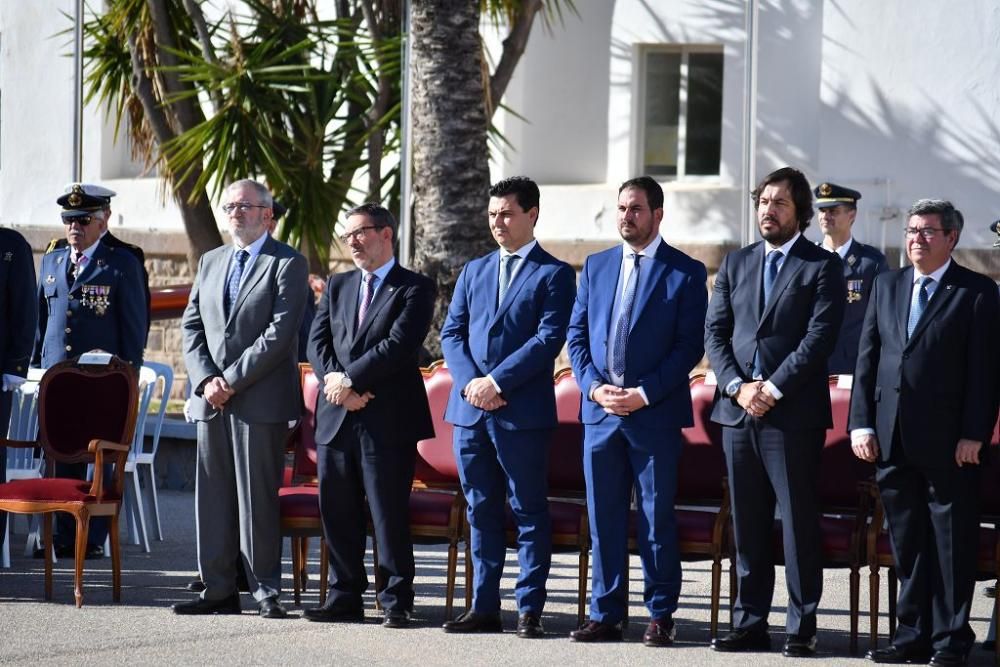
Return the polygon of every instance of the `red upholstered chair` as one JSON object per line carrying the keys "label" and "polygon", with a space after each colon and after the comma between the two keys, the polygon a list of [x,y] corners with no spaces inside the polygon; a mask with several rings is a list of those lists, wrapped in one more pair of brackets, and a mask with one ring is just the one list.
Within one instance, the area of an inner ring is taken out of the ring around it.
{"label": "red upholstered chair", "polygon": [[[682,450],[679,462],[675,507],[680,555],[684,561],[712,560],[710,631],[712,637],[717,636],[721,588],[721,561],[728,554],[730,511],[725,458],[722,446],[721,427],[710,420],[716,386],[712,384],[706,384],[704,375],[695,375],[690,381],[694,420],[694,426],[682,430]],[[629,537],[629,549],[636,552],[638,546],[636,532],[637,521],[634,509],[630,516]]]}
{"label": "red upholstered chair", "polygon": [[[452,376],[442,361],[438,361],[422,371],[436,436],[418,442],[414,479],[410,497],[410,528],[414,543],[446,543],[448,547],[445,614],[446,620],[451,618],[456,581],[458,546],[463,534],[465,507],[452,441],[452,426],[444,420],[444,414],[452,384]],[[466,584],[466,595],[468,600],[472,589]]]}
{"label": "red upholstered chair", "polygon": [[309,537],[320,537],[320,605],[325,601],[327,589],[328,557],[325,545],[318,498],[316,444],[314,439],[316,402],[320,391],[320,384],[309,364],[300,364],[300,379],[306,412],[289,439],[293,454],[293,465],[286,472],[285,484],[279,489],[279,499],[281,518],[281,535],[290,538],[291,546],[295,604],[300,605],[301,591],[305,589],[307,581],[306,568]]}
{"label": "red upholstered chair", "polygon": [[[74,360],[62,362],[51,367],[42,378],[39,390],[39,430],[36,442],[0,440],[0,447],[41,447],[48,461],[68,463],[94,462],[94,481],[54,477],[54,466],[49,466],[45,478],[16,480],[0,485],[0,511],[28,514],[44,514],[44,539],[46,545],[52,545],[52,521],[54,512],[69,512],[76,520],[75,564],[74,594],[77,608],[83,604],[82,577],[90,518],[96,516],[108,516],[112,566],[113,599],[120,602],[120,572],[121,560],[118,522],[123,490],[123,471],[135,428],[138,405],[137,374],[127,363],[113,356],[107,364],[83,365]],[[45,551],[45,599],[52,599],[52,553],[48,547]],[[100,396],[100,408],[84,408],[84,400]],[[112,479],[105,479],[103,464],[113,464]]]}
{"label": "red upholstered chair", "polygon": [[[847,567],[849,572],[850,651],[856,653],[858,643],[860,568],[865,561],[866,532],[872,509],[869,485],[875,469],[872,465],[857,458],[852,451],[850,437],[847,429],[851,391],[849,386],[840,386],[837,376],[830,377],[830,393],[834,427],[827,430],[821,458],[818,494],[821,515],[820,521],[823,567]],[[783,556],[781,525],[777,522],[775,530],[776,553]]]}

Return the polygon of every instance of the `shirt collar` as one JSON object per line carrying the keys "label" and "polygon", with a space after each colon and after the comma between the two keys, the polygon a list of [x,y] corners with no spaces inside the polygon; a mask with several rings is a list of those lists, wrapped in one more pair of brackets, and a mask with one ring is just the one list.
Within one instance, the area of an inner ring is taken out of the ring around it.
{"label": "shirt collar", "polygon": [[[98,247],[100,243],[100,239],[79,254],[87,258],[87,262],[91,260]],[[70,246],[70,258],[72,258],[74,254],[74,250]]]}
{"label": "shirt collar", "polygon": [[394,255],[384,264],[375,270],[370,272],[362,270],[362,277],[369,273],[374,274],[380,283],[384,282],[386,276],[395,265],[396,261]]}
{"label": "shirt collar", "polygon": [[656,234],[651,242],[637,253],[626,241],[622,245],[624,259],[631,259],[631,255],[636,254],[645,257],[655,257],[657,251],[661,243],[663,243],[662,238],[659,234]]}
{"label": "shirt collar", "polygon": [[252,259],[259,255],[263,245],[269,236],[269,234],[265,232],[256,240],[249,245],[244,247],[239,246],[234,240],[235,251],[243,250],[247,251],[250,255],[248,259]]}
{"label": "shirt collar", "polygon": [[533,238],[533,240],[512,252],[508,251],[501,247],[499,250],[501,260],[510,255],[518,255],[523,261],[537,244],[537,240]]}
{"label": "shirt collar", "polygon": [[836,252],[842,259],[846,259],[846,257],[849,252],[853,242],[853,237],[848,237],[848,240],[842,245],[836,248],[831,249],[824,242],[820,244],[823,248],[832,252]]}
{"label": "shirt collar", "polygon": [[775,250],[780,250],[785,257],[787,257],[791,248],[799,238],[801,236],[801,232],[796,232],[796,234],[789,240],[777,248],[773,248],[769,243],[765,241],[765,257]]}
{"label": "shirt collar", "polygon": [[926,276],[932,278],[937,284],[941,283],[944,274],[950,266],[953,260],[950,257],[946,262],[946,263],[930,274],[921,274],[915,265],[914,267],[913,276],[913,281],[914,283],[922,277]]}

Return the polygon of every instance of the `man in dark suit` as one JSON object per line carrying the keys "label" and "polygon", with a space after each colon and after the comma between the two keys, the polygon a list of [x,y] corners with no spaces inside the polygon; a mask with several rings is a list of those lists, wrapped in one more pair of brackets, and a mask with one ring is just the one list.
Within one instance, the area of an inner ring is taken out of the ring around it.
{"label": "man in dark suit", "polygon": [[541,620],[551,559],[551,528],[546,495],[549,439],[557,421],[553,379],[554,361],[564,342],[575,290],[575,275],[571,267],[543,250],[533,236],[539,213],[538,185],[524,176],[501,180],[490,189],[489,226],[500,249],[468,263],[458,279],[442,334],[442,349],[454,382],[444,418],[454,425],[454,448],[468,508],[474,576],[472,609],[443,625],[446,633],[501,632],[499,585],[506,553],[505,504],[507,497],[518,529],[520,574],[515,589],[519,617],[517,635],[525,639],[543,636]]}
{"label": "man in dark suit", "polygon": [[708,357],[719,383],[711,419],[722,426],[733,512],[738,579],[733,632],[712,641],[712,648],[719,651],[769,650],[768,620],[774,587],[773,521],[776,502],[782,519],[786,582],[789,596],[784,654],[793,658],[815,654],[816,615],[822,590],[821,547],[816,489],[825,430],[833,426],[826,367],[843,317],[847,289],[838,257],[807,241],[802,234],[812,217],[812,194],[804,174],[787,166],[766,176],[752,194],[762,241],[727,254],[718,272],[706,322],[705,341]]}
{"label": "man in dark suit", "polygon": [[878,663],[928,662],[934,665],[964,665],[975,638],[969,624],[979,533],[979,466],[997,417],[996,390],[996,342],[1000,337],[997,288],[992,280],[958,264],[951,256],[962,232],[962,218],[948,201],[919,199],[909,210],[906,231],[906,252],[913,266],[883,274],[876,280],[863,328],[854,380],[849,423],[854,451],[859,458],[876,463],[876,479],[885,509],[900,588],[897,606],[898,626],[890,647],[870,651],[868,657]]}
{"label": "man in dark suit", "polygon": [[[31,247],[20,233],[10,229],[0,228],[0,372],[2,376],[2,392],[0,396],[0,436],[7,437],[10,419],[13,395],[25,380],[34,341],[37,318],[37,307],[34,299],[35,273]],[[6,480],[6,447],[0,447],[0,484]],[[0,511],[0,550],[5,535],[6,513]]]}
{"label": "man in dark suit", "polygon": [[852,229],[857,213],[857,202],[862,196],[858,191],[831,183],[823,182],[814,191],[819,224],[823,234],[822,247],[839,255],[842,261],[847,290],[845,312],[835,348],[828,361],[828,372],[833,375],[853,374],[862,324],[875,276],[889,269],[886,258],[880,251],[853,238]]}
{"label": "man in dark suit", "polygon": [[273,239],[268,232],[272,210],[272,196],[264,185],[252,180],[240,180],[226,187],[223,207],[234,243],[203,254],[182,323],[184,357],[192,388],[190,411],[198,426],[196,508],[199,570],[204,587],[199,598],[172,607],[176,614],[239,614],[241,607],[233,564],[241,558],[249,589],[263,618],[284,618],[287,613],[279,601],[281,589],[281,550],[279,489],[283,478],[285,447],[289,422],[300,418],[302,405],[297,358],[297,337],[306,297],[302,287],[309,275],[305,258],[289,246]]}
{"label": "man in dark suit", "polygon": [[383,626],[392,628],[407,627],[413,604],[414,557],[409,526],[409,499],[418,440],[433,436],[433,425],[417,357],[430,326],[436,290],[431,279],[401,267],[393,257],[393,242],[397,232],[396,221],[386,208],[370,202],[349,211],[342,241],[359,270],[331,275],[317,311],[309,339],[308,358],[324,390],[317,400],[316,429],[320,508],[330,560],[330,588],[325,605],[304,612],[307,620],[361,622],[364,618],[362,596],[368,585],[364,562],[367,529],[366,500],[378,549],[378,597],[384,612]]}
{"label": "man in dark suit", "polygon": [[[97,203],[97,208],[91,212],[92,217],[100,217],[103,221],[103,231],[100,238],[101,242],[110,247],[124,250],[136,258],[141,269],[142,277],[142,285],[145,293],[146,315],[146,331],[147,339],[151,320],[151,298],[149,284],[149,276],[145,264],[145,256],[141,247],[121,240],[109,231],[109,223],[111,219],[110,200],[118,193],[100,185],[92,184],[73,183],[66,187],[66,193],[62,199],[68,200],[75,194],[85,194],[93,201]],[[52,239],[46,252],[67,247],[67,239]]]}
{"label": "man in dark suit", "polygon": [[624,244],[586,258],[568,333],[569,355],[582,393],[581,420],[584,425],[584,465],[593,552],[593,577],[590,620],[569,636],[576,642],[620,641],[628,600],[628,567],[627,536],[631,495],[634,486],[638,511],[637,535],[645,582],[644,597],[651,619],[642,639],[647,646],[670,646],[676,633],[672,616],[677,606],[682,581],[674,506],[682,428],[693,424],[688,374],[703,356],[703,329],[707,300],[707,274],[704,265],[665,243],[659,233],[663,215],[664,192],[654,179],[644,176],[624,182],[619,189],[617,223]]}
{"label": "man in dark suit", "polygon": [[[128,362],[138,371],[142,361],[148,324],[139,263],[129,252],[103,243],[107,222],[102,212],[106,202],[103,197],[90,195],[78,185],[56,200],[62,206],[67,245],[45,252],[41,262],[37,292],[38,326],[31,366],[45,368],[94,349],[101,349],[116,355]],[[74,557],[75,522],[68,514],[61,513],[56,516],[57,535],[53,538],[56,556],[68,558]],[[86,558],[101,558],[109,524],[107,518],[98,517],[90,522]],[[61,477],[86,478],[87,463],[57,464],[55,473]]]}

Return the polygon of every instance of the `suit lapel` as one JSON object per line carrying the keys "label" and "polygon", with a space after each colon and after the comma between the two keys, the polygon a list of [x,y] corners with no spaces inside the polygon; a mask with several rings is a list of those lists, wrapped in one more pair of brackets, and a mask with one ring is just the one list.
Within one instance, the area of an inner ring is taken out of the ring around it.
{"label": "suit lapel", "polygon": [[[614,252],[609,252],[599,257],[599,261],[595,262],[591,275],[598,276],[609,276],[602,284],[594,285],[590,287],[594,302],[594,310],[598,315],[598,332],[603,336],[601,348],[602,353],[611,330],[615,302],[618,297],[618,283],[621,272],[622,254],[621,246],[617,246]],[[615,276],[612,281],[611,276]]]}
{"label": "suit lapel", "polygon": [[[108,251],[105,245],[99,243],[91,257],[89,257],[84,267],[76,276],[75,280],[69,289],[70,293],[82,287],[82,285],[91,283],[103,273],[106,269],[107,255]],[[70,253],[68,252],[64,261],[70,262]]]}
{"label": "suit lapel", "polygon": [[347,332],[354,332],[357,327],[357,320],[360,290],[363,273],[360,269],[355,269],[341,285],[337,299],[337,316]]}
{"label": "suit lapel", "polygon": [[[273,240],[269,236],[263,244],[259,253],[250,266],[250,272],[242,279],[235,303],[231,305],[229,316],[230,321],[235,314],[239,310],[249,294],[255,287],[266,273],[270,264],[273,260]],[[229,268],[235,250],[231,249],[227,254],[229,261],[226,268],[227,277]],[[223,280],[223,290],[225,291],[226,276]]]}
{"label": "suit lapel", "polygon": [[900,340],[906,340],[908,319],[912,292],[913,276],[913,268],[909,267],[898,275],[898,281],[895,287],[897,334]]}
{"label": "suit lapel", "polygon": [[[400,273],[400,267],[397,262],[385,277],[381,284],[376,286],[376,292],[366,314],[365,320],[357,328],[352,344],[363,338],[380,311],[391,299],[399,285]],[[354,308],[354,318],[356,321],[358,308]],[[357,286],[360,291],[360,278]]]}
{"label": "suit lapel", "polygon": [[[539,269],[538,259],[539,247],[537,243],[528,256],[522,259],[521,263],[509,285],[504,297],[503,303],[498,303],[496,311],[490,321],[490,327],[504,315],[520,290],[532,274]],[[499,289],[499,259],[494,262],[496,273],[494,283],[495,291],[498,297]]]}
{"label": "suit lapel", "polygon": [[[781,297],[782,293],[797,273],[802,270],[804,263],[799,255],[801,243],[809,243],[801,236],[791,247],[787,256],[783,261],[777,276],[768,302],[764,307],[760,321],[763,322],[773,311],[777,302]],[[763,259],[758,265],[760,271],[763,272]],[[764,290],[761,283],[760,291]]]}
{"label": "suit lapel", "polygon": [[952,259],[952,264],[942,277],[941,281],[935,290],[925,310],[917,324],[912,335],[907,343],[907,348],[919,337],[938,313],[942,311],[957,291],[954,277],[956,273],[956,262]]}
{"label": "suit lapel", "polygon": [[668,270],[667,261],[669,249],[665,241],[661,241],[655,255],[640,261],[640,271],[646,271],[645,275],[640,274],[640,280],[639,291],[633,306],[630,329],[634,327],[654,291],[656,286],[663,280],[665,274]]}
{"label": "suit lapel", "polygon": [[763,314],[763,286],[762,282],[763,278],[763,267],[765,242],[758,242],[750,254],[750,259],[749,266],[744,267],[746,272],[744,279],[745,283],[751,286],[750,292],[752,301],[750,308],[752,313],[757,317],[758,327],[762,320]]}

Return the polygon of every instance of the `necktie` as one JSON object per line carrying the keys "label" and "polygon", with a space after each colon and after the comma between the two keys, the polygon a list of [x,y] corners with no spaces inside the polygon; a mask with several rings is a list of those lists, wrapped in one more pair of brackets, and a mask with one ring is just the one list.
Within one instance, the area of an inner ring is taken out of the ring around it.
{"label": "necktie", "polygon": [[769,301],[770,295],[778,272],[780,259],[784,256],[780,250],[776,250],[771,252],[767,255],[765,265],[764,282],[763,287],[764,305],[766,306]]}
{"label": "necktie", "polygon": [[227,283],[225,306],[227,318],[232,306],[235,302],[238,294],[243,273],[246,262],[249,257],[249,253],[245,250],[240,249],[236,253],[236,258],[237,262],[231,271],[229,279]]}
{"label": "necktie", "polygon": [[500,281],[498,297],[498,305],[502,303],[510,284],[511,278],[516,268],[516,263],[521,259],[517,254],[512,254],[505,257],[501,263],[500,276]]}
{"label": "necktie", "polygon": [[82,264],[81,260],[86,256],[71,251],[69,264],[67,273],[69,285],[72,285],[75,281],[76,276],[79,268],[82,268]]}
{"label": "necktie", "polygon": [[364,296],[360,305],[358,315],[358,327],[360,328],[366,316],[373,299],[374,293],[375,280],[376,276],[372,273],[366,273],[363,278],[365,286]]}
{"label": "necktie", "polygon": [[911,337],[920,319],[928,304],[929,299],[928,286],[933,282],[933,278],[927,277],[918,278],[919,288],[911,302],[910,310],[907,327],[907,339]]}
{"label": "necktie", "polygon": [[630,255],[634,260],[634,267],[628,279],[622,300],[621,312],[617,323],[612,354],[612,372],[619,377],[623,377],[625,372],[626,351],[632,313],[639,276],[641,255],[634,253]]}

